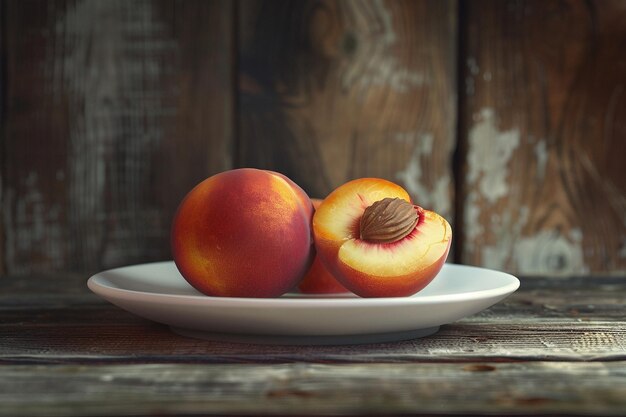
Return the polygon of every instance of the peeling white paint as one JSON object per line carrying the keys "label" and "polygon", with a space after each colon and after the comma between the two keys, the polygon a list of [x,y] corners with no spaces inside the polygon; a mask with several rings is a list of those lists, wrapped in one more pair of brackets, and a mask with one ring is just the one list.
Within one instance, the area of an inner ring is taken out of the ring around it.
{"label": "peeling white paint", "polygon": [[488,229],[495,235],[495,245],[484,246],[481,251],[483,265],[489,268],[498,269],[507,269],[507,265],[511,257],[522,231],[528,220],[530,213],[529,207],[521,206],[517,214],[514,216],[508,211],[504,212],[501,216],[493,215]]}
{"label": "peeling white paint", "polygon": [[466,61],[467,69],[468,67],[469,73],[465,79],[465,94],[468,96],[474,96],[476,88],[475,77],[480,73],[480,69],[475,58],[473,57],[468,57]]}
{"label": "peeling white paint", "polygon": [[575,274],[586,274],[590,270],[584,263],[582,239],[582,232],[578,229],[572,229],[569,238],[555,230],[543,230],[533,236],[520,238],[514,248],[513,253],[516,269],[520,274],[563,276]]}
{"label": "peeling white paint", "polygon": [[[428,155],[432,148],[433,134],[422,135],[422,140],[417,142],[414,146],[412,154],[407,165],[403,170],[396,173],[396,178],[400,180],[408,191],[419,204],[426,204],[425,201],[429,199],[429,193],[422,181],[422,170],[421,159],[423,155]],[[416,133],[411,132],[407,134],[400,134],[396,135],[396,139],[406,140],[409,138],[415,138]]]}
{"label": "peeling white paint", "polygon": [[452,209],[450,205],[450,196],[449,192],[451,184],[451,179],[449,175],[438,178],[435,182],[431,192],[431,201],[429,206],[445,218],[450,220],[452,216]]}
{"label": "peeling white paint", "polygon": [[405,93],[412,87],[419,86],[425,83],[425,78],[423,74],[409,70],[405,68],[401,68],[393,57],[389,57],[383,60],[378,63],[367,66],[367,70],[359,79],[359,84],[361,88],[370,87],[380,87],[387,86],[396,92]]}
{"label": "peeling white paint", "polygon": [[363,3],[354,0],[339,3],[347,9],[343,14],[348,17],[356,16],[352,22],[357,38],[363,38],[348,65],[342,76],[341,83],[343,88],[348,89],[357,84],[361,94],[372,87],[388,87],[399,93],[408,93],[414,88],[430,82],[429,78],[421,72],[409,67],[403,66],[392,53],[392,48],[397,41],[397,36],[394,30],[392,16],[382,0],[373,0],[365,9],[374,8],[370,13],[364,12]]}
{"label": "peeling white paint", "polygon": [[499,270],[506,270],[506,264],[510,254],[504,246],[497,245],[495,246],[487,246],[482,248],[481,253],[481,266],[492,269]]}
{"label": "peeling white paint", "polygon": [[476,58],[472,57],[468,57],[466,61],[467,66],[469,70],[472,75],[476,75],[479,74],[480,70],[479,66],[478,66]]}
{"label": "peeling white paint", "polygon": [[520,133],[518,129],[513,129],[506,131],[501,131],[497,128],[495,112],[492,108],[483,108],[480,113],[479,121],[472,126],[469,133],[469,144],[468,161],[469,169],[467,179],[471,184],[477,184],[482,197],[492,204],[507,194],[508,190],[507,180],[508,174],[508,165],[513,153],[520,143]]}
{"label": "peeling white paint", "polygon": [[396,134],[395,139],[401,141],[414,143],[413,151],[404,169],[396,173],[396,178],[401,181],[405,188],[414,199],[416,203],[425,208],[435,210],[446,218],[450,218],[451,212],[449,190],[451,180],[448,174],[437,179],[431,187],[427,186],[422,177],[423,172],[422,167],[422,162],[424,158],[429,158],[432,154],[434,136],[430,133],[406,132]]}
{"label": "peeling white paint", "polygon": [[[471,189],[465,209],[465,219],[467,241],[477,245],[479,249],[468,247],[468,253],[474,255],[479,251],[481,263],[488,268],[513,270],[520,274],[561,276],[588,273],[589,267],[584,263],[583,234],[582,229],[575,228],[563,231],[556,229],[542,230],[530,236],[524,236],[523,231],[530,219],[530,208],[524,205],[506,204],[501,211],[493,213],[495,204],[509,193],[509,165],[517,149],[521,144],[520,130],[516,128],[501,130],[498,126],[496,114],[492,108],[484,108],[473,116],[473,124],[469,133],[468,171],[466,179]],[[533,147],[536,165],[536,177],[539,182],[545,178],[549,155],[548,145],[546,139],[538,139],[528,136],[524,144]],[[482,208],[493,214],[489,219],[479,213]]]}
{"label": "peeling white paint", "polygon": [[[481,222],[480,215],[480,209],[478,203],[478,196],[476,192],[470,191],[468,194],[464,211],[463,210],[464,216],[463,222],[465,229],[466,241],[475,242],[479,241],[479,237],[484,233],[484,228]],[[474,245],[466,245],[465,250],[472,254],[475,250]]]}
{"label": "peeling white paint", "polygon": [[399,132],[395,134],[394,139],[397,141],[403,142],[410,143],[415,145],[414,151],[419,152],[420,156],[423,155],[428,155],[432,152],[434,140],[434,137],[432,133],[423,133],[412,131],[408,132]]}
{"label": "peeling white paint", "polygon": [[570,230],[569,235],[570,240],[576,243],[581,243],[583,239],[583,235],[582,231],[578,228],[575,228]]}
{"label": "peeling white paint", "polygon": [[538,180],[543,180],[545,177],[545,171],[548,158],[548,154],[546,142],[545,140],[540,140],[536,142],[534,147],[534,151],[537,163],[536,176]]}

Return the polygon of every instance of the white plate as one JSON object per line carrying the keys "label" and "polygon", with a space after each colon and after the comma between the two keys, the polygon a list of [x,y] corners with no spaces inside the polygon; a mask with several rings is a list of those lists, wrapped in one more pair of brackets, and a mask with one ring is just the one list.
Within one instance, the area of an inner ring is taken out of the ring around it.
{"label": "white plate", "polygon": [[322,297],[291,293],[278,298],[239,298],[211,297],[201,294],[185,281],[172,261],[129,266],[100,272],[88,279],[88,286],[95,293],[125,310],[153,321],[169,325],[175,332],[189,336],[213,339],[261,343],[306,344],[330,344],[367,343],[409,339],[434,334],[441,325],[453,322],[491,306],[515,291],[519,286],[519,280],[512,275],[482,268],[451,264],[446,264],[436,278],[425,288],[414,296],[395,298],[360,298],[346,293]]}

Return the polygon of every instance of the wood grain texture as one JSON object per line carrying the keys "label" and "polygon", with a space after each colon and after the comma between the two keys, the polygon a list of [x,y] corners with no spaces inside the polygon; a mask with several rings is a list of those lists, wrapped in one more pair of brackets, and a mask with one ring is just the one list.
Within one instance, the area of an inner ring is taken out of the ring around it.
{"label": "wood grain texture", "polygon": [[557,361],[577,362],[626,360],[626,325],[622,308],[626,303],[626,283],[620,278],[567,279],[553,280],[542,278],[522,279],[521,288],[506,300],[478,314],[441,328],[437,334],[427,338],[390,343],[338,346],[277,346],[200,340],[182,337],[170,331],[167,327],[146,321],[109,304],[88,292],[80,275],[38,275],[26,280],[6,280],[0,287],[0,364],[145,363],[413,363],[425,362],[458,363],[464,362]]}
{"label": "wood grain texture", "polygon": [[437,210],[451,221],[452,213],[452,179],[449,164],[454,144],[454,130],[456,121],[455,82],[456,3],[451,1],[327,1],[242,1],[239,5],[239,134],[238,165],[257,166],[281,171],[295,180],[312,196],[321,197],[349,179],[369,176],[386,178],[404,185],[418,204]]}
{"label": "wood grain texture", "polygon": [[[321,197],[351,177],[380,176],[404,185],[418,204],[438,211],[455,225],[455,260],[528,275],[626,274],[626,183],[622,161],[626,155],[626,59],[624,54],[626,13],[623,1],[575,0],[545,2],[480,0],[468,2],[445,1],[423,0],[313,1],[142,0],[133,2],[87,0],[1,1],[0,138],[0,272],[27,274],[36,271],[92,271],[125,264],[170,258],[168,236],[171,217],[182,196],[205,176],[238,165],[280,170],[297,181],[312,197]],[[457,101],[456,84],[462,87]]]}
{"label": "wood grain texture", "polygon": [[372,415],[484,414],[509,415],[621,415],[626,405],[626,388],[623,383],[626,361],[609,363],[562,363],[544,362],[522,363],[405,364],[338,365],[318,364],[252,365],[190,365],[16,366],[2,367],[3,377],[0,381],[0,416],[149,415]]}
{"label": "wood grain texture", "polygon": [[564,275],[603,272],[622,274],[626,271],[626,181],[622,162],[626,153],[626,25],[626,6],[620,1],[571,1],[549,2],[487,0],[467,2],[464,9],[466,22],[462,35],[464,96],[461,117],[463,139],[467,147],[462,213],[463,252],[461,261],[526,274]]}
{"label": "wood grain texture", "polygon": [[135,1],[47,1],[6,2],[7,101],[4,149],[5,173],[3,180],[3,222],[5,226],[6,268],[9,273],[26,273],[38,270],[92,271],[122,264],[169,258],[169,231],[171,218],[178,202],[191,187],[209,174],[231,167],[232,123],[232,61],[232,5],[228,2],[176,1]]}
{"label": "wood grain texture", "polygon": [[111,305],[88,292],[82,274],[34,275],[22,280],[0,280],[0,416],[175,415],[335,415],[377,414],[390,415],[622,415],[626,405],[626,324],[622,309],[626,302],[626,281],[617,277],[551,278],[522,278],[520,290],[488,310],[446,326],[431,337],[394,343],[336,346],[278,346],[232,343],[184,338],[162,326],[143,320]]}
{"label": "wood grain texture", "polygon": [[167,327],[97,309],[83,309],[82,314],[97,314],[120,321],[113,325],[103,325],[101,321],[86,320],[67,324],[49,323],[50,318],[54,319],[58,312],[47,310],[35,312],[43,320],[42,324],[27,322],[19,326],[7,324],[2,326],[3,342],[0,352],[0,364],[125,363],[267,363],[395,363],[493,361],[503,362],[544,360],[577,362],[626,360],[626,333],[623,329],[623,322],[554,322],[513,324],[504,322],[486,323],[463,321],[442,327],[437,334],[428,338],[400,342],[363,345],[326,346],[267,345],[216,340],[208,341],[185,338],[170,331]]}

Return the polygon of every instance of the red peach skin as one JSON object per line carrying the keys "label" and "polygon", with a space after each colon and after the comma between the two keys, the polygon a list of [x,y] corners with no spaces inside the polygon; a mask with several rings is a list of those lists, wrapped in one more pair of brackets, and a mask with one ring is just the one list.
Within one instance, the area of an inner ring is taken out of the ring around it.
{"label": "red peach skin", "polygon": [[193,286],[204,294],[215,296],[246,297],[277,297],[294,287],[304,276],[311,264],[313,258],[312,235],[310,226],[313,206],[305,192],[285,176],[271,171],[244,168],[223,172],[208,178],[191,190],[181,203],[173,221],[171,243],[174,260],[183,277]]}
{"label": "red peach skin", "polygon": [[[315,256],[312,266],[298,286],[299,291],[306,294],[326,294],[345,293],[350,292],[343,286],[336,279],[321,262],[318,256]],[[315,209],[319,207],[322,201],[321,199],[312,198],[311,200]]]}

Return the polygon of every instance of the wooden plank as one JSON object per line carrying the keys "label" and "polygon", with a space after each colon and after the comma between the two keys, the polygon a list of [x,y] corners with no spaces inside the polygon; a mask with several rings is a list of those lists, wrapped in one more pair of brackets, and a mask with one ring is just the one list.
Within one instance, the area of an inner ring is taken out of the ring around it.
{"label": "wooden plank", "polygon": [[54,103],[50,94],[51,84],[44,88],[46,76],[51,73],[42,71],[41,66],[47,56],[46,41],[50,36],[46,30],[51,28],[47,24],[48,8],[45,2],[4,2],[5,18],[6,74],[3,157],[3,184],[2,219],[5,229],[5,264],[7,271],[14,271],[18,265],[28,262],[43,264],[48,268],[54,268],[60,265],[65,257],[62,241],[68,239],[63,234],[64,213],[59,208],[66,205],[64,191],[66,140],[60,131],[66,131],[65,127],[54,124],[63,125],[67,115],[61,108],[61,96]]}
{"label": "wooden plank", "polygon": [[34,271],[55,270],[92,271],[122,264],[169,258],[169,232],[171,217],[182,196],[196,183],[209,174],[232,166],[229,158],[232,142],[232,76],[228,70],[232,62],[232,5],[225,1],[139,1],[61,1],[31,1],[7,2],[7,105],[3,221],[6,226],[6,265],[9,273],[22,274]]}
{"label": "wooden plank", "polygon": [[[626,331],[624,322],[612,322],[539,321],[535,322],[523,321],[519,323],[463,320],[443,327],[434,335],[426,338],[387,343],[332,346],[297,345],[268,345],[251,341],[236,343],[231,341],[184,338],[172,332],[167,327],[106,310],[102,320],[84,320],[81,324],[76,316],[70,318],[67,324],[49,323],[49,318],[55,311],[37,312],[43,323],[24,322],[18,324],[15,320],[1,326],[0,364],[104,363],[283,363],[298,362],[321,363],[394,363],[492,361],[536,361],[541,360],[581,362],[626,360]],[[101,313],[96,309],[85,309],[80,313],[85,316]],[[105,323],[105,318],[113,321]]]}
{"label": "wooden plank", "polygon": [[452,179],[449,163],[454,146],[454,132],[456,120],[455,83],[456,2],[421,1],[308,1],[302,2],[242,1],[239,5],[239,103],[238,124],[240,129],[238,164],[275,169],[284,172],[302,186],[311,196],[321,197],[349,179],[368,176],[385,178],[403,184],[418,204],[434,209],[452,221]]}
{"label": "wooden plank", "polygon": [[546,362],[524,363],[409,364],[331,365],[320,364],[252,365],[196,365],[54,366],[3,366],[0,382],[0,416],[155,415],[358,415],[364,414],[405,415],[449,414],[542,415],[621,415],[626,407],[626,387],[623,382],[626,371],[626,362],[608,363],[560,363]]}
{"label": "wooden plank", "polygon": [[431,362],[545,360],[590,361],[626,359],[626,334],[623,307],[626,303],[626,282],[621,278],[614,277],[549,279],[545,278],[522,278],[521,288],[509,298],[480,313],[444,327],[432,337],[395,343],[343,346],[274,346],[199,340],[181,337],[173,333],[166,327],[143,320],[105,302],[87,291],[84,276],[67,274],[54,276],[34,275],[22,280],[9,278],[0,282],[0,363],[170,362],[218,363],[265,362],[361,362]]}
{"label": "wooden plank", "polygon": [[624,274],[626,267],[626,181],[622,162],[626,151],[626,57],[622,48],[626,40],[626,10],[621,2],[581,1],[546,2],[481,0],[465,3],[466,24],[462,32],[463,106],[460,113],[463,139],[467,149],[462,215],[463,251],[460,261],[524,274],[561,275],[600,273]]}

